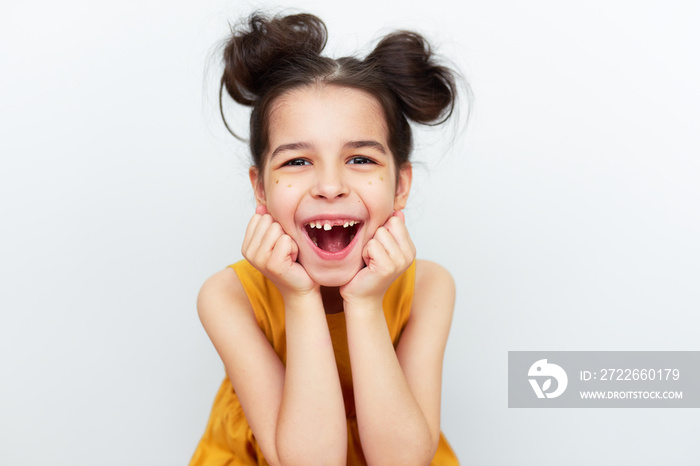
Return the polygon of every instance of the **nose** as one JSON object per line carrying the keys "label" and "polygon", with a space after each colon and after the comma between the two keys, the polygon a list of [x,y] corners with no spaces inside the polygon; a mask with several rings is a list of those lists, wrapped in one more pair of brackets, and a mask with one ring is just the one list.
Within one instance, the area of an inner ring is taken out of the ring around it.
{"label": "nose", "polygon": [[316,179],[312,189],[312,196],[319,198],[323,198],[330,200],[346,197],[349,192],[348,186],[344,177],[342,167],[338,167],[333,165],[326,165],[316,170]]}

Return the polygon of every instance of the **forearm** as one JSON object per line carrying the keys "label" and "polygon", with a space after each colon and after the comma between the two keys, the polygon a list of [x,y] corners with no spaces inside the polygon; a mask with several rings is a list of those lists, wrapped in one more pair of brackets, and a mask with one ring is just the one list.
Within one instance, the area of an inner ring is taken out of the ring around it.
{"label": "forearm", "polygon": [[344,464],[346,460],[347,432],[345,410],[333,348],[320,296],[313,295],[302,298],[286,299],[285,318],[287,354],[284,390],[278,418],[276,441],[277,451],[282,464]]}
{"label": "forearm", "polygon": [[369,464],[428,464],[434,455],[435,443],[424,415],[407,383],[395,352],[380,304],[376,309],[346,307],[346,318],[350,357],[352,369],[355,403],[360,434],[364,454]]}

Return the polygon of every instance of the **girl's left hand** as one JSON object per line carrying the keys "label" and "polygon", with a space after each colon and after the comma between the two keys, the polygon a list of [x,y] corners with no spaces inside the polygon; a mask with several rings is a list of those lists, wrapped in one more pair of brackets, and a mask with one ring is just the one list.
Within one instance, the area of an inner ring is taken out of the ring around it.
{"label": "girl's left hand", "polygon": [[366,245],[363,251],[363,257],[366,267],[362,268],[349,283],[340,287],[341,296],[346,304],[374,305],[381,304],[386,291],[396,278],[406,271],[413,262],[416,256],[416,250],[406,227],[404,214],[400,211],[395,211],[385,224],[377,229],[374,236]]}

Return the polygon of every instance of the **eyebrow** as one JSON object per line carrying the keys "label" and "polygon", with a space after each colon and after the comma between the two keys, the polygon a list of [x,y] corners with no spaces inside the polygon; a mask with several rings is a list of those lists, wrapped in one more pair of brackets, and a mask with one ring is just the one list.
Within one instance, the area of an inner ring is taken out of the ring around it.
{"label": "eyebrow", "polygon": [[349,142],[344,145],[345,148],[359,149],[364,148],[373,148],[384,154],[388,153],[384,146],[380,143],[376,141],[372,140],[367,140],[365,141],[353,141]]}
{"label": "eyebrow", "polygon": [[271,154],[270,158],[272,158],[279,153],[287,151],[291,151],[310,150],[314,148],[313,144],[306,142],[298,142],[296,143],[284,144],[277,147]]}
{"label": "eyebrow", "polygon": [[[386,155],[387,151],[383,144],[373,140],[363,140],[361,141],[352,141],[345,143],[343,147],[346,149],[350,148],[351,149],[372,148]],[[284,144],[277,147],[272,153],[270,157],[271,158],[282,152],[291,151],[312,150],[316,147],[308,142],[298,142],[294,143]]]}

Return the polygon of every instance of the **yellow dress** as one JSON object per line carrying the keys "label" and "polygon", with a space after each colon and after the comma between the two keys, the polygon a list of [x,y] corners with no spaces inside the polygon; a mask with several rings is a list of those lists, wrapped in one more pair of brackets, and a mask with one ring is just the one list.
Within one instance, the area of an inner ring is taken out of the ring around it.
{"label": "yellow dress", "polygon": [[[190,466],[210,466],[267,465],[244,414],[236,394],[227,376],[217,393],[206,429],[190,462]],[[258,324],[282,361],[286,364],[286,348],[283,299],[274,285],[248,262],[244,260],[230,266],[237,274],[252,305]],[[367,465],[362,450],[355,411],[351,373],[344,313],[326,315],[333,344],[346,409],[348,440],[347,465]],[[409,316],[414,292],[415,263],[391,285],[384,297],[383,306],[390,334],[395,348]],[[459,464],[456,456],[441,432],[439,445],[431,466],[450,466]]]}

